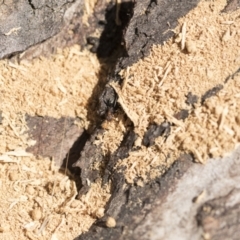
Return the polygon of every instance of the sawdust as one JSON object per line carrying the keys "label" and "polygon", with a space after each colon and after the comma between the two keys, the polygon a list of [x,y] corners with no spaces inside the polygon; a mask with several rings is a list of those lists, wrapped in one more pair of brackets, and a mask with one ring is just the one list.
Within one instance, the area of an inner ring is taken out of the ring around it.
{"label": "sawdust", "polygon": [[124,134],[129,123],[128,119],[121,113],[119,113],[117,117],[117,113],[114,118],[109,121],[104,121],[101,126],[104,130],[103,134],[99,135],[97,140],[95,140],[94,144],[96,145],[100,145],[102,150],[103,155],[111,154],[115,152],[118,148],[123,139]]}
{"label": "sawdust", "polygon": [[[140,186],[164,172],[182,152],[189,152],[195,155],[197,161],[204,163],[209,156],[218,157],[230,152],[238,145],[240,134],[239,130],[240,120],[238,114],[240,106],[239,86],[239,74],[224,84],[225,79],[239,68],[240,60],[240,48],[239,33],[240,25],[239,10],[230,14],[220,14],[227,1],[220,0],[216,1],[203,1],[185,17],[179,20],[179,26],[173,30],[177,35],[162,46],[153,46],[150,56],[120,72],[124,80],[122,86],[113,85],[120,97],[119,102],[133,124],[139,137],[135,144],[139,149],[120,162],[125,166],[126,180],[130,183],[136,182]],[[1,110],[0,127],[0,170],[1,202],[0,239],[71,239],[88,230],[92,223],[104,214],[104,207],[110,196],[110,185],[102,188],[100,182],[92,183],[90,192],[76,200],[77,192],[74,180],[58,171],[48,159],[38,159],[24,150],[35,143],[24,134],[28,130],[25,121],[25,113],[33,115],[46,115],[58,118],[64,115],[83,119],[81,127],[89,128],[89,118],[87,111],[88,102],[99,79],[105,77],[98,74],[101,66],[96,57],[87,51],[80,51],[78,45],[62,51],[48,59],[42,58],[36,59],[32,62],[12,63],[5,60],[0,61]],[[104,154],[114,152],[120,144],[128,123],[124,116],[119,115],[110,121],[102,123],[105,132],[100,141]],[[141,145],[142,138],[149,124],[154,122],[159,124],[165,121],[172,122],[171,133],[167,138],[158,137],[154,145],[148,148]],[[206,100],[202,106],[199,101],[193,108],[186,103],[186,95],[190,92],[200,97],[217,84],[223,84],[224,88],[216,96]],[[175,119],[173,115],[182,109],[189,109],[190,115],[185,121]]]}
{"label": "sawdust", "polygon": [[63,50],[59,50],[57,54],[48,58],[39,58],[29,62],[13,63],[6,60],[0,60],[0,84],[1,88],[0,121],[0,184],[1,190],[0,203],[1,207],[0,222],[0,239],[73,239],[82,233],[88,230],[94,221],[103,214],[105,205],[110,196],[110,186],[106,185],[103,189],[100,182],[92,183],[90,191],[85,195],[78,199],[75,180],[61,173],[49,159],[34,156],[24,151],[28,147],[36,143],[27,136],[28,129],[25,119],[25,114],[58,117],[66,116],[77,117],[81,119],[80,127],[88,128],[89,122],[89,113],[87,109],[91,96],[99,91],[97,84],[100,78],[103,82],[105,78],[104,71],[105,66],[100,64],[95,55],[87,51],[81,51],[78,45]]}
{"label": "sawdust", "polygon": [[[130,153],[129,157],[121,161],[118,165],[126,167],[125,174],[128,183],[136,182],[141,184],[160,175],[184,152],[191,153],[195,156],[196,161],[203,163],[210,157],[220,157],[233,150],[239,144],[239,117],[238,117],[240,102],[237,94],[240,90],[237,76],[224,85],[225,80],[240,67],[240,10],[230,13],[220,13],[226,5],[226,0],[217,1],[201,1],[197,7],[179,21],[178,28],[169,30],[175,32],[175,37],[161,45],[153,46],[149,56],[139,61],[135,64],[121,71],[123,81],[121,86],[115,83],[110,83],[120,97],[118,101],[124,111],[134,125],[134,130],[139,136],[138,142],[139,150]],[[170,136],[157,138],[154,146],[147,148],[140,144],[150,123],[160,124],[165,121],[172,123]],[[224,87],[216,97],[207,99],[202,106],[201,98],[206,92],[221,83]],[[178,120],[173,116],[184,109],[189,111],[190,117],[185,120]],[[198,97],[198,102],[192,105],[187,103],[187,96],[190,92]]]}
{"label": "sawdust", "polygon": [[87,106],[89,99],[93,92],[94,87],[99,87],[96,86],[99,79],[103,79],[106,77],[100,75],[100,68],[105,66],[100,64],[95,55],[86,51],[80,51],[79,45],[60,51],[55,55],[47,59],[42,57],[34,60],[31,63],[23,61],[20,65],[5,61],[0,61],[0,85],[2,90],[1,95],[1,99],[8,99],[1,102],[0,110],[7,114],[10,118],[14,118],[13,113],[20,112],[26,112],[31,115],[49,116],[54,117],[64,116],[79,117],[82,121],[82,127],[88,128],[89,120],[87,117]]}
{"label": "sawdust", "polygon": [[208,99],[202,107],[196,108],[190,117],[185,122],[184,131],[181,129],[175,137],[173,141],[174,145],[186,152],[193,153],[197,161],[201,163],[205,163],[209,156],[214,158],[226,156],[237,147],[239,146],[240,140],[240,120],[239,116],[240,106],[240,74],[237,74],[225,84],[224,89],[215,96]]}
{"label": "sawdust", "polygon": [[[219,14],[226,4],[226,1],[202,1],[196,9],[189,13],[186,17],[179,20],[179,27],[173,30],[176,34],[176,37],[167,42],[162,46],[154,46],[149,57],[145,58],[127,69],[122,71],[121,75],[124,79],[124,88],[118,91],[120,98],[128,112],[125,111],[134,124],[136,133],[143,136],[150,122],[162,123],[165,120],[172,122],[172,116],[182,109],[190,109],[190,107],[186,102],[186,95],[190,92],[199,96],[203,95],[207,91],[223,81],[240,66],[236,60],[239,56],[239,10],[233,14]],[[186,53],[185,47],[185,41],[189,49],[189,42],[191,42],[190,46],[194,44],[191,48],[196,48],[196,52]],[[185,27],[187,33],[183,33]]]}
{"label": "sawdust", "polygon": [[48,159],[37,159],[33,156],[24,156],[20,157],[18,153],[18,156],[13,157],[9,160],[1,161],[0,169],[1,187],[1,194],[0,198],[1,206],[1,216],[0,225],[3,231],[0,231],[1,239],[72,239],[88,229],[97,218],[96,214],[98,210],[103,208],[110,196],[109,191],[109,185],[102,189],[100,183],[93,183],[89,192],[84,196],[79,199],[76,199],[78,193],[74,181],[67,176],[60,173],[52,164]]}

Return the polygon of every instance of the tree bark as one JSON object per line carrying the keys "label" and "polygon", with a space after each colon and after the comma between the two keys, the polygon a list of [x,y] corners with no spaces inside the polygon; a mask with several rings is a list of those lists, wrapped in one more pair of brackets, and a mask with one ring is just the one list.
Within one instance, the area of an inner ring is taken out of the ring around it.
{"label": "tree bark", "polygon": [[1,24],[0,31],[1,32],[0,39],[0,58],[6,57],[13,54],[21,52],[36,44],[44,41],[57,34],[71,19],[78,8],[82,8],[83,2],[82,0],[73,1],[69,0],[53,1],[44,0],[46,1],[24,0],[6,0],[1,3],[0,7],[1,15],[0,20]]}

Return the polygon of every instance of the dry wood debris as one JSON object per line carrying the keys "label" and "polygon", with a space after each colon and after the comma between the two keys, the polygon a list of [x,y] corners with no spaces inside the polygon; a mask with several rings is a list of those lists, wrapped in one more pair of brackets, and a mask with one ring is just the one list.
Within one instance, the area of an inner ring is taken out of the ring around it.
{"label": "dry wood debris", "polygon": [[[138,147],[150,123],[160,124],[166,121],[172,124],[170,136],[157,138],[155,146],[147,148],[143,146],[136,152],[132,152],[128,158],[118,164],[126,167],[126,178],[129,183],[147,181],[162,173],[184,152],[192,153],[197,161],[203,163],[210,157],[220,157],[233,150],[239,144],[239,128],[238,115],[240,102],[238,97],[239,87],[239,75],[236,74],[234,78],[225,83],[226,79],[240,68],[240,23],[239,19],[240,9],[230,13],[221,13],[227,3],[225,0],[207,1],[202,0],[197,7],[179,21],[178,27],[170,30],[175,32],[175,37],[166,42],[163,46],[157,45],[153,46],[150,55],[120,72],[123,80],[121,89],[115,82],[111,84],[119,96],[118,101],[125,113],[134,124],[134,130],[139,136]],[[188,110],[190,117],[185,120],[177,119],[173,116],[182,110]],[[190,106],[186,97],[189,93],[198,96],[198,102]],[[214,88],[221,91],[215,97],[208,99],[205,93]]]}
{"label": "dry wood debris", "polygon": [[0,60],[0,76],[1,98],[0,111],[1,115],[0,124],[0,182],[1,190],[0,203],[1,207],[0,222],[0,239],[52,239],[57,240],[74,238],[83,232],[87,231],[94,221],[103,215],[105,205],[110,196],[110,185],[102,187],[100,182],[92,183],[90,191],[79,199],[75,199],[77,195],[76,183],[71,176],[67,176],[59,171],[48,158],[37,158],[24,150],[35,143],[26,133],[28,129],[25,119],[25,114],[58,117],[66,116],[77,117],[81,119],[80,127],[88,128],[87,106],[95,88],[97,94],[98,88],[97,84],[99,80],[105,81],[104,66],[100,64],[95,55],[87,51],[81,51],[78,45],[67,49],[59,50],[57,54],[48,58],[41,57],[31,62],[12,63],[6,60]]}
{"label": "dry wood debris", "polygon": [[86,108],[94,88],[97,84],[99,79],[104,80],[105,76],[101,76],[100,71],[101,65],[95,56],[87,51],[81,51],[78,45],[64,50],[53,56],[48,59],[42,57],[34,60],[30,63],[25,61],[20,64],[4,61],[0,61],[0,72],[1,98],[5,100],[1,104],[1,110],[8,116],[12,112],[26,112],[31,115],[50,116],[54,117],[65,116],[78,117],[82,119],[82,125],[86,128],[88,127],[87,110]]}
{"label": "dry wood debris", "polygon": [[110,197],[108,185],[105,189],[101,189],[101,182],[93,183],[88,194],[76,200],[77,190],[74,181],[67,176],[58,172],[58,171],[48,159],[37,159],[33,157],[17,157],[15,163],[11,163],[3,161],[0,163],[1,193],[0,201],[1,203],[1,219],[0,223],[2,230],[0,231],[1,239],[51,239],[54,233],[55,239],[72,239],[80,233],[88,230],[97,217],[97,212],[104,207],[105,203]]}
{"label": "dry wood debris", "polygon": [[[136,182],[139,186],[143,186],[144,182],[154,178],[165,171],[182,152],[191,152],[197,161],[204,163],[209,156],[218,157],[232,151],[240,141],[240,120],[238,114],[240,109],[239,84],[240,77],[238,73],[225,84],[225,79],[238,70],[240,63],[240,22],[239,18],[240,10],[230,14],[220,13],[227,3],[223,0],[203,1],[185,17],[179,20],[179,26],[173,30],[177,35],[162,46],[154,46],[149,56],[121,72],[124,81],[121,88],[112,84],[119,96],[119,102],[129,118],[134,124],[135,131],[139,136],[135,144],[140,149],[130,153],[129,157],[120,162],[125,168],[126,180],[130,183]],[[24,119],[25,113],[33,115],[46,115],[59,118],[63,115],[82,118],[81,127],[88,128],[87,104],[99,80],[106,76],[99,75],[100,65],[95,56],[75,46],[62,51],[48,59],[44,58],[35,59],[32,63],[26,62],[19,64],[4,60],[0,61],[1,110],[0,127],[0,168],[1,204],[0,239],[72,239],[89,228],[96,218],[103,216],[105,205],[109,198],[110,185],[102,188],[100,182],[92,183],[90,191],[80,199],[76,199],[76,187],[73,180],[57,171],[48,159],[39,159],[24,152],[27,147],[35,143],[26,136],[27,127]],[[113,153],[119,145],[129,123],[125,116],[118,113],[116,117],[102,125],[106,132],[95,143],[100,144],[104,154]],[[157,138],[155,144],[148,148],[141,146],[142,138],[150,123],[161,124],[164,120],[172,123],[171,133],[166,139],[161,137]],[[194,108],[185,102],[189,92],[200,97],[208,90],[220,84],[224,88],[213,97],[194,104]],[[185,121],[177,119],[173,116],[182,109],[189,110],[190,115]]]}

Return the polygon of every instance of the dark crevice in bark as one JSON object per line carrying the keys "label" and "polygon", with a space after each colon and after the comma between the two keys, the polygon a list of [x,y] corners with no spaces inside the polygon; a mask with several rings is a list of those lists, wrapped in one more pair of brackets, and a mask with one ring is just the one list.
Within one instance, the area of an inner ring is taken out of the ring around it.
{"label": "dark crevice in bark", "polygon": [[32,1],[33,0],[28,0],[29,5],[30,5],[33,10],[37,10],[36,9]]}

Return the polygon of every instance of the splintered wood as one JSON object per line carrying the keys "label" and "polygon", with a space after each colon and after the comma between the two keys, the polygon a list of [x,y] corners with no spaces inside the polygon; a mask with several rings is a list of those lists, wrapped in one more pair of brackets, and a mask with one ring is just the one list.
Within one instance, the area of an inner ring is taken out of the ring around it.
{"label": "splintered wood", "polygon": [[[147,148],[143,146],[136,152],[132,152],[128,158],[123,160],[118,164],[126,166],[126,178],[129,183],[150,180],[163,172],[184,152],[193,154],[196,161],[203,163],[210,157],[220,157],[232,151],[238,144],[240,140],[239,108],[240,104],[239,93],[240,89],[238,73],[225,84],[225,80],[240,68],[240,9],[230,13],[221,13],[227,2],[222,0],[214,1],[201,1],[197,7],[180,20],[177,28],[172,30],[176,35],[163,45],[153,46],[150,55],[120,73],[123,79],[122,88],[115,83],[111,84],[119,96],[118,101],[125,113],[133,123],[135,132],[139,135],[138,147],[150,123],[160,124],[165,121],[172,123],[171,132],[167,139],[160,137],[156,139],[154,146]],[[201,101],[201,97],[209,90],[220,84],[223,85],[223,89],[214,97]],[[189,111],[189,117],[185,120],[178,120],[173,116],[184,109]],[[186,96],[190,93],[198,96],[198,102],[192,105],[188,103]]]}
{"label": "splintered wood", "polygon": [[[48,59],[44,58],[36,59],[32,62],[13,63],[6,60],[0,60],[0,82],[1,92],[0,115],[0,186],[1,190],[0,201],[1,210],[0,217],[0,239],[4,240],[13,239],[71,240],[89,229],[95,220],[103,215],[105,205],[110,196],[110,185],[102,187],[100,182],[92,183],[90,191],[79,199],[77,195],[76,183],[73,179],[59,172],[48,158],[37,158],[24,150],[28,147],[36,143],[27,136],[28,129],[25,119],[25,114],[36,115],[46,115],[61,119],[62,115],[81,118],[81,127],[87,128],[90,113],[86,110],[94,90],[98,95],[98,79],[104,80],[104,70],[105,66],[101,66],[95,55],[87,51],[81,51],[78,45],[68,49],[62,50]],[[103,75],[99,74],[100,68]]]}

